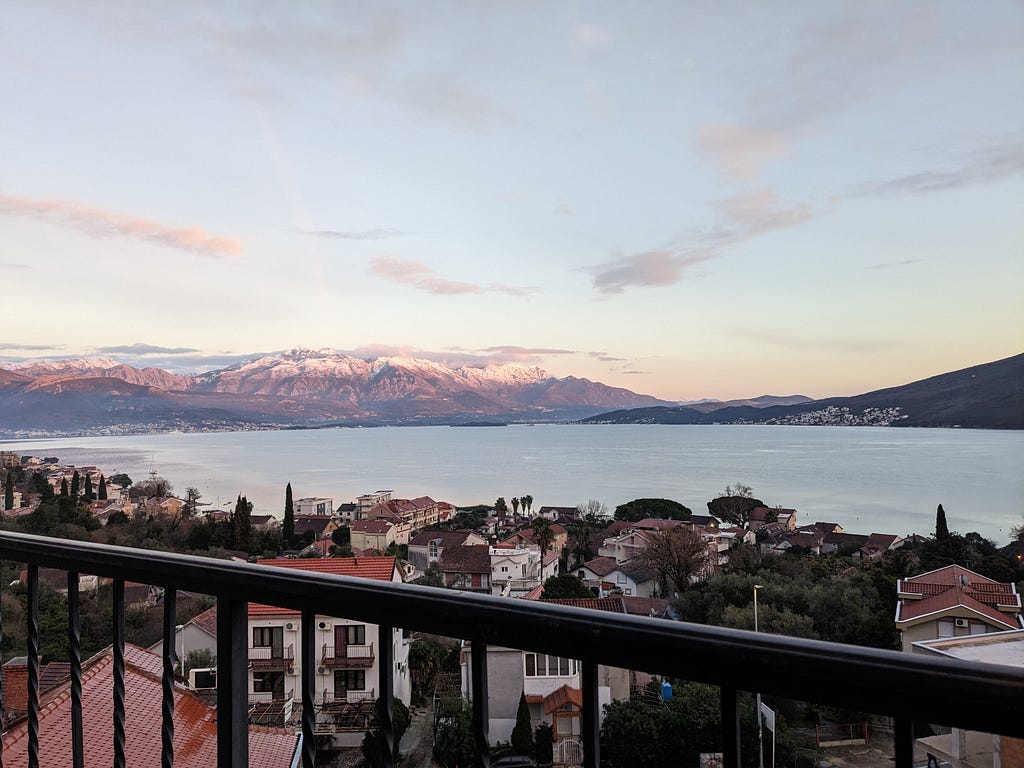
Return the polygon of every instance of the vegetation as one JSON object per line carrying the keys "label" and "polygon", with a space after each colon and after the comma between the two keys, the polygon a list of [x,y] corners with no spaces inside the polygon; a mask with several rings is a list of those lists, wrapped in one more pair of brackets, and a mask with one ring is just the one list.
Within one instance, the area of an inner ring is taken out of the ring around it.
{"label": "vegetation", "polygon": [[723,495],[713,500],[708,502],[709,513],[719,520],[728,524],[743,527],[747,525],[750,513],[755,508],[765,506],[764,502],[749,495],[751,491],[750,487],[738,484],[738,489],[727,486]]}
{"label": "vegetation", "polygon": [[287,546],[291,546],[295,536],[294,511],[293,494],[290,482],[286,485],[284,514],[282,535]]}
{"label": "vegetation", "polygon": [[686,590],[706,568],[709,555],[708,545],[692,526],[681,526],[652,532],[649,537],[650,543],[637,555],[637,560],[656,574],[661,591],[665,595],[677,594]]}
{"label": "vegetation", "polygon": [[392,720],[394,735],[391,760],[386,760],[387,746],[379,728],[382,702],[379,698],[376,702],[374,718],[371,724],[371,729],[366,734],[361,746],[366,765],[370,768],[379,768],[385,765],[393,765],[398,762],[400,741],[411,722],[411,717],[408,709],[400,699],[394,699],[392,709]]}
{"label": "vegetation", "polygon": [[435,709],[433,758],[443,768],[477,768],[480,764],[477,756],[472,726],[472,715],[470,705],[461,698],[440,700]]}
{"label": "vegetation", "polygon": [[941,504],[937,506],[936,518],[935,539],[938,541],[948,541],[950,537],[950,533],[947,522],[945,512]]}
{"label": "vegetation", "polygon": [[536,542],[540,549],[542,568],[547,553],[554,542],[555,534],[550,521],[544,517],[537,517],[532,522],[531,527]]}
{"label": "vegetation", "polygon": [[534,750],[534,742],[529,707],[525,698],[525,694],[521,694],[517,714],[516,722],[511,735],[511,746],[518,753],[526,755],[531,754]]}
{"label": "vegetation", "polygon": [[570,573],[561,573],[548,578],[544,583],[543,599],[584,599],[594,597],[593,593],[580,578]]}
{"label": "vegetation", "polygon": [[638,498],[616,507],[614,514],[615,521],[635,522],[648,518],[680,520],[689,520],[692,513],[690,509],[678,502],[672,500],[660,498]]}

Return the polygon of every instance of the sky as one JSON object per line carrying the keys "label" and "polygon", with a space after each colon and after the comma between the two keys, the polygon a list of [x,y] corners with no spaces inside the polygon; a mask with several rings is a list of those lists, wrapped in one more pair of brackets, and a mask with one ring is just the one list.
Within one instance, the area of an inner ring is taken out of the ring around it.
{"label": "sky", "polygon": [[860,393],[1024,352],[1024,4],[1013,0],[713,2],[268,2],[38,2],[6,4],[0,34],[0,309],[0,362],[97,355],[180,371],[208,369],[292,347],[330,348],[366,356],[402,354],[455,364],[520,362],[673,400],[801,393],[814,397]]}

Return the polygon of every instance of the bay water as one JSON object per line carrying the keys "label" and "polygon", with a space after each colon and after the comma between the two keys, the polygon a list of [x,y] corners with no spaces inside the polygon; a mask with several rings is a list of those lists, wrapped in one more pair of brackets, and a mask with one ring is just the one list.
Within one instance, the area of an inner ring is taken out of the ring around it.
{"label": "bay water", "polygon": [[291,482],[295,496],[331,496],[337,504],[378,489],[392,489],[398,497],[428,496],[462,506],[532,494],[535,510],[544,505],[574,506],[595,498],[610,509],[639,496],[677,499],[700,515],[727,484],[746,483],[768,505],[798,509],[798,524],[830,520],[855,533],[932,534],[937,503],[943,504],[951,530],[976,531],[1002,545],[1008,541],[1010,528],[1021,523],[1024,510],[1024,432],[938,429],[696,425],[561,425],[496,427],[418,427],[161,434],[3,441],[0,449],[40,456],[57,456],[64,464],[96,465],[108,475],[123,471],[138,482],[154,472],[170,481],[180,496],[189,485],[198,488],[209,508],[231,509],[238,493],[254,503],[254,514],[283,514],[285,484]]}

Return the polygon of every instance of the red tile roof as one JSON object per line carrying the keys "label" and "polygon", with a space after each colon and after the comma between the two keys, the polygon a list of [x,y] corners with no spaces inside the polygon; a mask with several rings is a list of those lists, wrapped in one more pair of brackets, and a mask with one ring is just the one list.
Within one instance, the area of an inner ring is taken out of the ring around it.
{"label": "red tile roof", "polygon": [[[338,558],[269,559],[257,561],[261,565],[302,570],[383,581],[393,581],[396,568],[396,557],[374,557]],[[271,615],[297,615],[299,611],[256,603],[249,603],[248,616]]]}
{"label": "red tile roof", "polygon": [[578,709],[582,709],[583,698],[581,690],[567,685],[563,685],[544,698],[544,710],[545,714],[550,714],[568,704],[572,704]]}
{"label": "red tile roof", "polygon": [[612,557],[602,556],[583,563],[582,567],[587,569],[599,576],[604,576],[617,569],[618,565],[617,561]]}
{"label": "red tile roof", "polygon": [[589,609],[620,613],[627,613],[620,597],[608,597],[606,598],[580,598],[543,600],[543,602]]}
{"label": "red tile roof", "polygon": [[490,549],[488,545],[456,545],[445,547],[440,556],[438,564],[440,569],[446,572],[484,573],[491,574]]}
{"label": "red tile roof", "polygon": [[202,630],[215,637],[217,634],[217,610],[215,605],[205,611],[193,617],[191,621]]}
{"label": "red tile roof", "polygon": [[898,608],[897,623],[902,623],[931,614],[957,607],[969,609],[1008,629],[1021,629],[1022,625],[1017,615],[1000,611],[975,599],[968,591],[958,586],[948,588],[945,592],[919,600],[904,601]]}
{"label": "red tile roof", "polygon": [[[159,726],[162,708],[161,657],[134,646],[126,645],[125,685],[126,691],[126,761],[129,766],[157,766],[161,759],[161,736]],[[88,765],[110,765],[113,761],[113,653],[109,648],[86,662],[83,671],[83,710],[87,715],[84,730],[84,748]],[[174,737],[175,765],[184,768],[204,768],[217,763],[217,741],[216,710],[182,687],[175,687]],[[70,682],[62,692],[39,711],[39,760],[48,768],[61,768],[73,765],[70,739],[71,723]],[[290,768],[298,746],[297,736],[288,730],[250,727],[249,732],[250,768]],[[27,765],[28,732],[27,721],[23,721],[3,735],[4,760],[12,765]]]}

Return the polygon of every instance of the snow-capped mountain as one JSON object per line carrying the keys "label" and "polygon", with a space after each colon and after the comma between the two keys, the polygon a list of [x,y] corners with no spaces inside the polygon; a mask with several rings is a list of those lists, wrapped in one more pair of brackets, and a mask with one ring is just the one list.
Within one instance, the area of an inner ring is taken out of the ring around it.
{"label": "snow-capped mountain", "polygon": [[217,420],[306,425],[337,421],[406,422],[447,420],[460,421],[483,417],[530,418],[573,418],[612,408],[640,407],[664,403],[658,399],[574,377],[560,379],[539,368],[517,364],[450,367],[437,362],[409,357],[387,356],[365,359],[327,350],[297,349],[265,356],[190,377],[153,368],[138,369],[107,359],[18,364],[15,375],[0,376],[0,407],[5,401],[14,407],[0,409],[0,429],[59,429],[62,422],[72,418],[78,424],[86,412],[91,419],[112,424],[129,423],[143,415],[174,414],[176,424]]}

